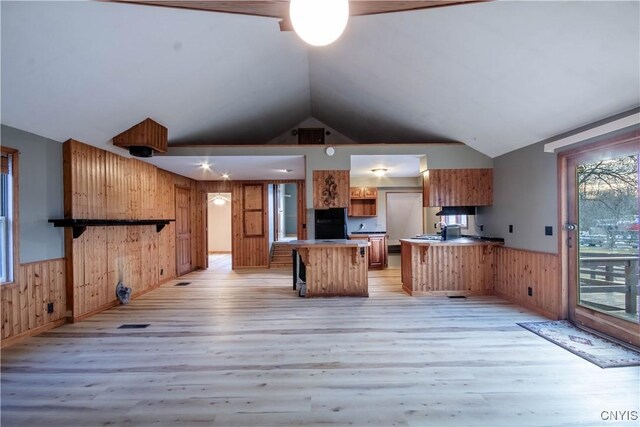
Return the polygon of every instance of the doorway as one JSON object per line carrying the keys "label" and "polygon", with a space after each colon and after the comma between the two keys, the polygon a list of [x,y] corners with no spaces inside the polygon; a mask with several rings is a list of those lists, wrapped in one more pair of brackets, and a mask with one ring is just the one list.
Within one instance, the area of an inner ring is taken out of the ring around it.
{"label": "doorway", "polygon": [[274,184],[270,185],[269,193],[270,219],[270,241],[272,242],[296,240],[298,231],[298,191],[296,183],[288,183],[286,184]]}
{"label": "doorway", "polygon": [[638,191],[639,187],[638,164],[640,137],[630,140],[598,146],[565,156],[566,227],[568,284],[569,299],[568,304],[569,318],[575,322],[640,346],[640,319],[638,313],[638,269],[640,234]]}
{"label": "doorway", "polygon": [[209,262],[209,268],[219,269],[223,266],[229,266],[229,270],[231,263],[232,239],[232,228],[231,193],[207,193],[207,254]]}

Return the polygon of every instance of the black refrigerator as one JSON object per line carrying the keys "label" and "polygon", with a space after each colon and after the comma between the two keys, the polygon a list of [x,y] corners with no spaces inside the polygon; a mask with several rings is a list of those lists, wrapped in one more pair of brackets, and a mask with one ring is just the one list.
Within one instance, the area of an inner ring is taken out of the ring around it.
{"label": "black refrigerator", "polygon": [[315,239],[347,239],[347,212],[346,208],[331,208],[327,209],[315,209]]}

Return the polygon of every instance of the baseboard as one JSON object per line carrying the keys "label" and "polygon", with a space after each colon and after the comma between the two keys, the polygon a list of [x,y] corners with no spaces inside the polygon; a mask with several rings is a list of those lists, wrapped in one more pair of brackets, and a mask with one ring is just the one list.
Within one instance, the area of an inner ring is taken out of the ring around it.
{"label": "baseboard", "polygon": [[[70,323],[74,323],[80,321],[85,320],[90,317],[104,311],[117,306],[121,305],[120,301],[116,300],[108,303],[88,313],[83,314],[79,316],[69,319]],[[174,280],[177,278],[168,278],[145,290],[132,294],[131,299],[132,301],[147,293],[158,288],[162,285],[172,280]]]}
{"label": "baseboard", "polygon": [[12,345],[25,339],[42,333],[47,331],[58,327],[66,323],[66,319],[62,318],[39,327],[30,330],[14,336],[3,339],[0,343],[0,348],[4,348]]}
{"label": "baseboard", "polygon": [[543,316],[553,320],[560,320],[563,318],[557,314],[541,308],[533,304],[528,304],[525,302],[517,300],[507,295],[500,292],[494,291],[494,295],[500,298],[508,301],[514,304],[535,312]]}

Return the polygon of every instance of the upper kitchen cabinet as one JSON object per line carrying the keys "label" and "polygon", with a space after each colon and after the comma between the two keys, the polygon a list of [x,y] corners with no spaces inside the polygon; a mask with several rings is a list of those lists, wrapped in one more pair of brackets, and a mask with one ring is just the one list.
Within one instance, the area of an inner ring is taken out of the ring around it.
{"label": "upper kitchen cabinet", "polygon": [[377,198],[378,192],[376,187],[352,187],[350,190],[350,201],[348,215],[352,217],[372,217],[377,215]]}
{"label": "upper kitchen cabinet", "polygon": [[426,171],[423,175],[423,196],[424,206],[429,207],[440,206],[487,206],[492,205],[493,199],[493,169],[434,169]]}
{"label": "upper kitchen cabinet", "polygon": [[313,209],[340,208],[346,208],[349,206],[350,194],[350,185],[349,170],[313,170]]}

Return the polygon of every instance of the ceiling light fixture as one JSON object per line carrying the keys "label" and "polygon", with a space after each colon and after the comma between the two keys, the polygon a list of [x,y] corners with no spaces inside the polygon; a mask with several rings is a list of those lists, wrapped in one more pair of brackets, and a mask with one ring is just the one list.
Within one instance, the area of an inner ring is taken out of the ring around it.
{"label": "ceiling light fixture", "polygon": [[372,169],[371,171],[374,175],[378,177],[382,177],[386,174],[387,170],[388,169],[382,168],[378,168],[376,169]]}
{"label": "ceiling light fixture", "polygon": [[289,13],[291,22],[294,29],[300,38],[307,43],[314,46],[324,46],[332,43],[340,37],[346,27],[349,16],[349,0],[291,0]]}
{"label": "ceiling light fixture", "polygon": [[227,201],[231,201],[228,198],[223,196],[219,193],[218,193],[214,196],[209,198],[209,201],[219,206],[224,205]]}

